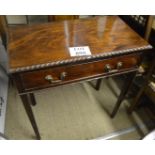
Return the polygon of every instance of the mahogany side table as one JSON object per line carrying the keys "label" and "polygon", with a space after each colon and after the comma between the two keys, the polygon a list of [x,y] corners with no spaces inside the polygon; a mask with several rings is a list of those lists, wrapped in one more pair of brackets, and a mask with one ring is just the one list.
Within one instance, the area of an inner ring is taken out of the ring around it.
{"label": "mahogany side table", "polygon": [[[150,45],[129,27],[117,16],[106,16],[102,17],[97,17],[89,19],[81,19],[33,25],[28,25],[20,27],[15,27],[9,28],[8,54],[9,56],[9,73],[15,82],[20,96],[37,138],[37,139],[41,139],[39,131],[31,108],[31,104],[35,105],[36,104],[33,92],[38,90],[56,86],[79,82],[80,81],[95,79],[103,77],[108,77],[116,75],[121,75],[128,74],[127,78],[119,96],[116,104],[111,115],[113,117],[114,117],[134,78],[142,59],[141,60],[142,55],[152,50],[152,46]],[[77,51],[73,57],[70,51],[71,47],[76,49],[81,48],[85,51]],[[85,46],[90,50],[89,55],[85,50]]]}

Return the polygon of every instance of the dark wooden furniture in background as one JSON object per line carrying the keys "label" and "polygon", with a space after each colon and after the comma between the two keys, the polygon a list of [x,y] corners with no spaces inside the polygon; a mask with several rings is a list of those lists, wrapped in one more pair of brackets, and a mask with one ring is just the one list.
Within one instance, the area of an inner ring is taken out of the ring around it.
{"label": "dark wooden furniture in background", "polygon": [[149,41],[150,34],[152,30],[153,18],[153,16],[151,15],[122,15],[119,17],[123,20],[136,32],[148,41]]}
{"label": "dark wooden furniture in background", "polygon": [[[129,111],[130,115],[140,102],[140,100],[142,97],[144,93],[154,102],[155,102],[155,92],[149,85],[151,81],[154,81],[152,75],[153,77],[153,75],[155,71],[155,53],[152,54],[152,59],[150,64],[149,65],[148,73],[146,75],[144,79],[144,83],[141,87],[138,93],[129,109]],[[149,16],[148,23],[146,27],[145,38],[145,39],[149,41],[150,34],[152,29],[153,20],[153,16]]]}
{"label": "dark wooden furniture in background", "polygon": [[78,19],[79,17],[79,15],[48,15],[48,20],[49,22],[53,21],[57,21],[70,20]]}
{"label": "dark wooden furniture in background", "polygon": [[[31,93],[38,90],[76,82],[104,77],[108,77],[116,75],[121,75],[128,74],[127,78],[128,82],[126,80],[111,116],[114,117],[134,78],[141,62],[141,57],[143,53],[148,53],[153,50],[151,45],[150,45],[132,30],[117,16],[105,16],[103,17],[99,17],[83,20],[74,20],[41,24],[31,26],[13,27],[9,28],[9,42],[8,46],[9,56],[9,67],[10,65],[9,73],[13,78],[18,89],[19,94],[38,140],[41,138],[38,129],[29,101],[28,96],[33,100],[35,99],[31,97]],[[81,46],[89,46],[92,55],[73,57],[71,57],[69,53],[69,47],[78,47]]]}
{"label": "dark wooden furniture in background", "polygon": [[122,20],[126,22],[131,28],[144,38],[145,36],[145,34],[147,26],[149,19],[149,15],[122,15],[120,16],[119,16]]}

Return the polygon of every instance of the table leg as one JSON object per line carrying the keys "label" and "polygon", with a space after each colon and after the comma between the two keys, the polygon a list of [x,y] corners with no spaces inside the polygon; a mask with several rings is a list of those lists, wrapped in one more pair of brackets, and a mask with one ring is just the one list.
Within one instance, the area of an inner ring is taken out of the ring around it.
{"label": "table leg", "polygon": [[116,103],[111,115],[112,118],[115,116],[121,104],[125,97],[128,92],[128,91],[130,88],[136,75],[136,72],[131,72],[133,73],[129,73],[129,76],[128,74],[126,80],[125,78],[124,84],[121,90],[121,92]]}
{"label": "table leg", "polygon": [[135,106],[136,108],[138,104],[142,95],[144,91],[144,88],[142,88],[138,93],[132,105],[129,107],[128,112],[130,115],[132,113],[135,108]]}
{"label": "table leg", "polygon": [[35,97],[33,93],[30,93],[29,95],[30,97],[31,103],[34,107],[37,103]]}
{"label": "table leg", "polygon": [[34,116],[32,109],[28,100],[28,97],[25,93],[24,95],[20,95],[21,99],[27,114],[33,128],[35,133],[38,140],[41,139],[40,133],[39,133],[38,129]]}
{"label": "table leg", "polygon": [[97,90],[99,90],[101,85],[102,79],[97,79],[97,82],[95,88]]}

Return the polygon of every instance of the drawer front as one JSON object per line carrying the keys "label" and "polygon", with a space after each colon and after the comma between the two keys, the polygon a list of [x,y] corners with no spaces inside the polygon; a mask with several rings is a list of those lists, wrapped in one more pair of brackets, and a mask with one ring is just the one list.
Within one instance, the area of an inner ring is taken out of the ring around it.
{"label": "drawer front", "polygon": [[38,89],[40,88],[54,86],[77,81],[92,78],[98,77],[106,75],[123,71],[129,70],[134,67],[136,67],[139,61],[139,56],[123,56],[125,57],[120,57],[93,62],[82,64],[64,66],[51,68],[34,71],[22,73],[20,75],[22,79],[23,85],[25,89]]}

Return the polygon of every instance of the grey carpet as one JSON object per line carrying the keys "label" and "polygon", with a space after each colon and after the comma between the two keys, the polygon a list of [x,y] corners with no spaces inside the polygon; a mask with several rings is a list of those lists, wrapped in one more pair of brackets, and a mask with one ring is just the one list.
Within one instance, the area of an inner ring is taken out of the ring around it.
{"label": "grey carpet", "polygon": [[[110,119],[109,114],[115,105],[116,99],[119,93],[119,89],[117,85],[114,80],[110,78],[111,79],[104,79],[102,83],[101,90],[97,91],[92,87],[92,83],[86,82],[57,87],[48,89],[34,93],[37,101],[37,105],[33,107],[33,110],[38,124],[42,139],[77,139],[81,140],[86,139],[95,139],[118,130],[133,127],[134,123],[130,117],[126,112],[125,103],[128,101],[125,101],[120,108],[118,113],[114,119]],[[5,134],[11,139],[35,139],[33,130],[31,126],[16,90],[14,87],[10,87],[9,92],[8,105],[7,109]],[[139,139],[139,135],[140,134],[136,133],[136,137],[134,133],[133,139]],[[133,137],[129,137],[130,140]]]}

